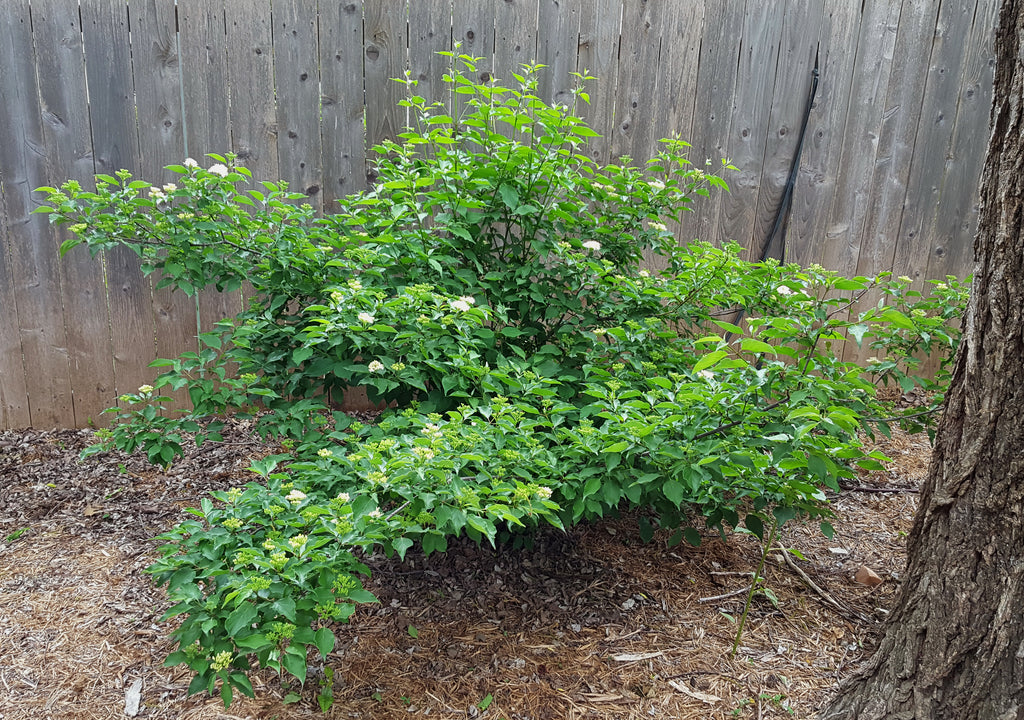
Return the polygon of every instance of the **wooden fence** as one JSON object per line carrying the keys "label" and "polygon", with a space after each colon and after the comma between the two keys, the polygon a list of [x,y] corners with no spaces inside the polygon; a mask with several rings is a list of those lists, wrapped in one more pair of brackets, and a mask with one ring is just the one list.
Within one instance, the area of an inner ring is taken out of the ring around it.
{"label": "wooden fence", "polygon": [[95,262],[81,249],[59,261],[56,250],[63,236],[32,211],[41,198],[32,189],[125,168],[157,184],[171,179],[163,165],[231,150],[261,179],[286,179],[321,209],[368,182],[367,147],[402,130],[401,85],[390,80],[408,70],[428,99],[440,96],[445,59],[435,55],[459,42],[463,52],[485,58],[480,69],[506,79],[521,63],[544,62],[541,95],[557,102],[565,96],[573,71],[587,69],[596,76],[585,118],[604,136],[591,151],[602,162],[625,154],[644,161],[661,137],[677,133],[692,142],[692,160],[730,158],[740,171],[728,175],[732,193],[698,207],[679,239],[738,240],[757,255],[773,223],[793,157],[815,61],[821,71],[785,239],[786,259],[861,275],[887,270],[923,279],[970,272],[979,176],[986,148],[993,69],[992,38],[998,0],[560,0],[35,0],[2,0],[0,18],[0,427],[83,426],[127,391],[153,379],[146,363],[194,347],[196,331],[239,308],[239,295],[203,294],[197,301],[152,288],[129,253],[112,252]]}

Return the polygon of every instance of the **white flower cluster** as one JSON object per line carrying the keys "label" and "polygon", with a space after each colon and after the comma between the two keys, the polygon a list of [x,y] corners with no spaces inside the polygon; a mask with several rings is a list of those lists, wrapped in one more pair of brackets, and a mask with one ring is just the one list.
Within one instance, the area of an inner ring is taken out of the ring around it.
{"label": "white flower cluster", "polygon": [[600,243],[593,240],[582,242],[582,247],[586,249],[591,250],[595,252],[600,252],[602,247]]}
{"label": "white flower cluster", "polygon": [[380,373],[385,370],[385,366],[381,362],[377,360],[372,360],[368,365],[368,370],[373,373]]}
{"label": "white flower cluster", "polygon": [[357,315],[359,321],[365,324],[373,324],[376,320],[374,315],[366,312],[362,312]]}
{"label": "white flower cluster", "polygon": [[307,497],[306,494],[298,490],[294,489],[285,497],[293,506],[297,506]]}

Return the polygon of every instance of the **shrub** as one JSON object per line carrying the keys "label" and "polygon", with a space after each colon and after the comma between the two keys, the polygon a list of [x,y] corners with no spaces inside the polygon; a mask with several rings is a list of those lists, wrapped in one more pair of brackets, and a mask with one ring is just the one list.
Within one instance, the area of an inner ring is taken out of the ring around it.
{"label": "shrub", "polygon": [[[913,384],[918,354],[954,348],[959,334],[947,324],[963,308],[963,290],[950,279],[929,299],[909,291],[905,279],[840,277],[819,267],[743,262],[736,246],[717,248],[697,241],[680,248],[666,225],[724,180],[688,163],[685,142],[670,139],[647,165],[597,165],[582,152],[593,133],[567,106],[547,106],[535,96],[534,68],[526,68],[515,89],[474,82],[455,67],[474,68],[471,57],[452,58],[452,107],[427,103],[412,92],[405,102],[414,122],[399,142],[380,145],[377,186],[343,200],[337,213],[320,219],[280,182],[246,188],[250,173],[226,155],[205,170],[192,160],[170,168],[181,180],[158,188],[124,173],[98,177],[95,193],[72,182],[46,191],[52,220],[72,226],[62,252],[84,242],[93,253],[121,244],[138,252],[144,269],[180,290],[252,288],[247,311],[200,336],[202,350],[153,363],[166,370],[149,386],[123,398],[117,421],[92,451],[144,448],[153,462],[172,463],[187,432],[216,437],[218,425],[200,420],[227,412],[255,413],[262,432],[279,438],[290,451],[253,463],[260,481],[204,501],[194,517],[163,536],[162,557],[149,569],[174,604],[165,617],[183,616],[168,664],[185,663],[197,674],[189,690],[252,693],[246,674],[252,662],[305,680],[308,648],[325,655],[333,645],[330,623],[349,618],[357,603],[374,601],[359,580],[367,571],[356,556],[375,547],[402,555],[417,542],[429,554],[460,534],[494,543],[545,523],[561,528],[631,507],[644,508],[640,532],[649,539],[656,525],[674,529],[673,541],[700,542],[700,529],[744,527],[757,535],[796,516],[828,518],[825,491],[860,468],[879,469],[880,454],[863,450],[857,433],[885,426],[873,379]],[[357,386],[388,408],[373,426],[331,410],[340,393]],[[890,354],[867,371],[839,359],[847,336]],[[168,416],[163,388],[187,388],[193,406],[183,416]],[[870,288],[880,288],[885,302],[849,318],[851,307]],[[641,269],[649,255],[663,271]],[[572,104],[588,99],[577,87]]]}

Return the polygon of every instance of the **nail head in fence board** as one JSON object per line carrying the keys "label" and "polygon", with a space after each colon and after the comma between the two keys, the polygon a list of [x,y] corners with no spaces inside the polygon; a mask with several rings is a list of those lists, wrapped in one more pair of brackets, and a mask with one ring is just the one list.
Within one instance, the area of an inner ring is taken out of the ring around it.
{"label": "nail head in fence board", "polygon": [[496,4],[495,17],[494,73],[500,82],[508,87],[517,87],[512,73],[521,74],[522,65],[536,63],[537,57],[538,17],[541,0],[506,0]]}
{"label": "nail head in fence board", "polygon": [[537,61],[548,66],[539,76],[537,95],[543,101],[550,104],[567,104],[570,99],[570,93],[576,81],[569,73],[576,71],[579,41],[580,15],[580,3],[563,0],[541,0],[539,8],[538,27]]}
{"label": "nail head in fence board", "polygon": [[[204,156],[209,153],[225,154],[231,147],[228,69],[226,50],[226,31],[224,5],[221,1],[201,0],[177,0],[180,56],[187,152],[205,167],[214,162]],[[198,293],[199,327],[201,332],[211,331],[217,321],[237,314],[241,308],[241,296],[240,292],[222,293],[211,288]]]}
{"label": "nail head in fence board", "polygon": [[[32,0],[33,38],[36,50],[38,85],[42,115],[43,139],[46,157],[46,184],[55,187],[73,178],[86,188],[93,186],[94,169],[88,107],[88,97],[80,18],[77,6],[71,6],[64,0]],[[114,367],[112,361],[111,328],[101,259],[92,257],[84,246],[69,252],[59,263],[75,423],[81,425],[91,422],[106,426],[108,417],[101,412],[115,403]],[[72,236],[66,228],[53,226],[58,244]]]}
{"label": "nail head in fence board", "polygon": [[861,23],[856,55],[858,61],[854,69],[850,93],[851,100],[845,127],[843,148],[838,168],[839,181],[829,214],[829,224],[821,265],[848,277],[856,272],[861,237],[867,218],[877,199],[871,186],[889,79],[892,69],[900,10],[899,3],[867,3],[864,7],[864,16]]}
{"label": "nail head in fence board", "polygon": [[[146,0],[129,5],[129,17],[132,36],[132,63],[136,98],[140,152],[139,176],[159,186],[169,182],[181,184],[180,176],[165,169],[170,164],[182,164],[186,156],[181,97],[181,80],[177,41],[175,5],[159,0]],[[196,299],[170,287],[155,288],[162,275],[155,272],[151,277],[153,284],[153,301],[156,338],[155,357],[172,359],[184,351],[197,351]],[[173,398],[173,407],[188,407],[189,399],[186,390],[173,391],[165,387],[160,392]],[[154,358],[139,358],[144,365]],[[150,369],[151,377],[158,373]]]}
{"label": "nail head in fence board", "polygon": [[451,30],[453,46],[457,42],[462,44],[457,53],[483,58],[476,63],[476,72],[472,79],[479,81],[487,81],[494,73],[495,19],[495,3],[482,3],[477,0],[454,0],[452,17],[453,22]]}
{"label": "nail head in fence board", "polygon": [[[744,21],[743,2],[713,2],[705,5],[704,23],[697,77],[695,105],[696,110],[693,124],[691,160],[696,168],[715,173],[721,172],[721,159],[727,155],[728,138],[737,82],[738,55],[740,51]],[[730,239],[722,236],[720,223],[721,207],[720,198],[712,198],[710,202],[701,203],[692,217],[691,234],[701,240],[717,243]],[[727,174],[725,180],[731,184],[733,180]]]}
{"label": "nail head in fence board", "polygon": [[983,8],[980,2],[974,23],[967,38],[968,49],[964,66],[964,79],[960,86],[953,134],[952,157],[945,169],[940,199],[933,224],[933,246],[929,255],[927,277],[941,279],[949,274],[963,276],[974,271],[974,253],[973,240],[977,230],[980,196],[978,191],[986,154],[994,80],[995,57],[993,42],[999,7],[995,0],[986,0]]}
{"label": "nail head in fence board", "polygon": [[278,127],[274,85],[274,52],[272,34],[271,5],[263,0],[232,0],[231,11],[226,18],[228,80],[231,90],[231,147],[239,162],[251,171],[257,190],[261,190],[260,181],[276,181],[282,178],[278,159]]}
{"label": "nail head in fence board", "polygon": [[[30,424],[42,428],[59,426],[74,422],[67,350],[61,299],[56,241],[45,216],[31,214],[35,208],[34,189],[45,184],[45,158],[37,150],[43,142],[28,5],[24,0],[0,3],[0,77],[0,127],[5,129],[8,139],[0,144],[0,178],[10,253],[10,272],[16,304]],[[4,322],[14,322],[14,313],[5,312]],[[18,422],[25,421],[21,411]],[[16,399],[8,407],[17,407]],[[12,390],[19,384],[15,378]],[[13,349],[7,355],[17,355]]]}
{"label": "nail head in fence board", "polygon": [[726,175],[731,189],[718,200],[721,206],[719,237],[734,240],[746,249],[744,255],[746,259],[758,259],[760,250],[754,251],[753,229],[757,208],[758,187],[764,165],[768,125],[777,76],[778,56],[785,10],[784,3],[757,3],[748,7],[744,17],[736,86],[725,155],[739,170],[723,173],[716,167],[713,172]]}
{"label": "nail head in fence board", "polygon": [[[90,117],[94,155],[98,172],[113,174],[125,168],[138,177],[139,149],[128,26],[127,4],[118,0],[91,0],[81,5],[87,75],[90,92]],[[138,256],[126,248],[118,247],[105,253],[107,285],[110,308],[116,396],[134,391],[141,385],[151,382],[153,373],[147,366],[155,351],[155,329],[151,285],[141,272]]]}
{"label": "nail head in fence board", "polygon": [[663,28],[661,3],[638,0],[627,0],[624,4],[616,91],[615,122],[611,137],[611,157],[616,161],[623,156],[630,155],[635,165],[641,165],[652,156],[654,144],[653,133],[654,114],[659,88],[659,62]]}
{"label": "nail head in fence board", "polygon": [[[822,24],[824,9],[822,0],[788,0],[782,26],[780,49],[770,113],[766,125],[767,131],[764,156],[757,194],[756,214],[752,231],[752,258],[760,258],[769,234],[774,227],[799,141],[800,129],[806,109],[806,100],[811,84],[818,38]],[[807,185],[802,161],[793,198],[795,204],[797,194]],[[783,238],[776,238],[769,251],[771,257],[780,258]],[[787,262],[791,259],[794,251],[787,237],[785,246]],[[814,132],[809,120],[807,134]],[[810,143],[809,137],[805,142],[805,149]]]}
{"label": "nail head in fence board", "polygon": [[[398,106],[398,102],[405,96],[404,86],[392,79],[404,77],[406,46],[407,14],[396,10],[394,3],[389,0],[366,0],[364,7],[364,64],[366,95],[366,146],[368,150],[386,139],[395,140],[406,125],[405,108]],[[368,171],[368,178],[377,174],[372,166]],[[376,161],[376,157],[370,157],[371,164]]]}
{"label": "nail head in fence board", "polygon": [[589,104],[580,101],[576,112],[592,129],[601,134],[601,138],[590,138],[586,154],[601,166],[610,162],[610,148],[614,125],[617,76],[619,58],[622,0],[595,0],[583,5],[580,17],[580,41],[577,62],[578,72],[585,73],[596,79],[585,82],[585,88],[590,100]]}
{"label": "nail head in fence board", "polygon": [[322,97],[321,128],[324,169],[324,205],[328,214],[337,210],[335,200],[366,189],[366,162],[364,118],[363,25],[363,6],[361,0],[352,0],[334,5],[328,10],[321,7],[320,36]]}
{"label": "nail head in fence board", "polygon": [[452,51],[452,45],[452,4],[451,0],[416,0],[409,5],[409,48],[410,78],[417,82],[414,92],[425,99],[428,104],[440,101],[447,102],[449,86],[441,80],[449,67],[449,58],[436,55],[440,51]]}
{"label": "nail head in fence board", "polygon": [[274,76],[276,81],[278,144],[281,179],[288,181],[290,191],[305,193],[308,202],[317,210],[322,209],[322,159],[319,120],[320,91],[319,56],[317,32],[317,0],[278,0],[273,4]]}
{"label": "nail head in fence board", "polygon": [[819,43],[820,80],[817,95],[810,119],[801,164],[801,173],[787,232],[787,258],[791,261],[806,266],[823,260],[827,240],[828,214],[839,182],[838,167],[845,140],[845,126],[851,100],[850,90],[853,74],[857,40],[860,30],[861,14],[858,6],[838,0],[827,0],[818,39]]}

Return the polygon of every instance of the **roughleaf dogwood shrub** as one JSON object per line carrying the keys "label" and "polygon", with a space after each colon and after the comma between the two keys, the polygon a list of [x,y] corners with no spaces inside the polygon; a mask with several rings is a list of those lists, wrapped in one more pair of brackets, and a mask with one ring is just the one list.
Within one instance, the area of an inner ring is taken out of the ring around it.
{"label": "roughleaf dogwood shrub", "polygon": [[[492,543],[525,536],[541,523],[564,527],[631,507],[648,508],[640,531],[649,538],[657,525],[675,530],[671,541],[699,542],[701,529],[745,528],[755,534],[797,516],[828,518],[826,491],[859,468],[878,468],[883,456],[863,450],[858,433],[886,427],[885,410],[874,396],[878,380],[940,389],[914,375],[920,357],[935,348],[949,354],[959,338],[950,322],[964,306],[964,288],[950,277],[925,298],[902,279],[840,277],[824,268],[744,262],[736,246],[678,245],[667,224],[725,181],[686,160],[686,142],[668,139],[650,163],[598,166],[583,151],[593,132],[573,112],[587,98],[580,82],[569,107],[546,105],[535,96],[535,68],[526,68],[513,89],[472,80],[473,58],[452,58],[450,103],[427,104],[408,80],[411,126],[395,141],[377,147],[378,182],[321,219],[282,183],[250,184],[250,173],[230,155],[170,166],[177,182],[156,186],[123,173],[97,176],[94,192],[72,182],[44,190],[51,218],[74,232],[61,252],[83,243],[94,253],[122,244],[137,252],[144,269],[179,290],[251,288],[247,310],[200,337],[202,350],[153,362],[164,370],[145,391],[124,398],[116,421],[91,451],[144,448],[154,462],[171,463],[189,431],[198,441],[217,434],[219,424],[200,421],[227,412],[256,414],[259,428],[289,451],[254,463],[249,485],[208,499],[171,533],[150,573],[168,588],[172,615],[182,618],[169,664],[186,663],[196,674],[191,691],[253,692],[245,673],[254,663],[305,680],[309,647],[325,655],[333,646],[332,623],[350,618],[357,603],[374,601],[360,583],[367,570],[357,557],[375,547],[402,555],[415,544],[433,553],[461,534]],[[385,410],[377,424],[363,425],[332,409],[342,391],[362,386]],[[868,342],[884,357],[865,369],[841,361],[843,343]],[[187,389],[193,406],[180,415],[163,413],[165,388]],[[863,310],[856,301],[873,288],[884,300]],[[647,255],[661,272],[642,268]]]}

